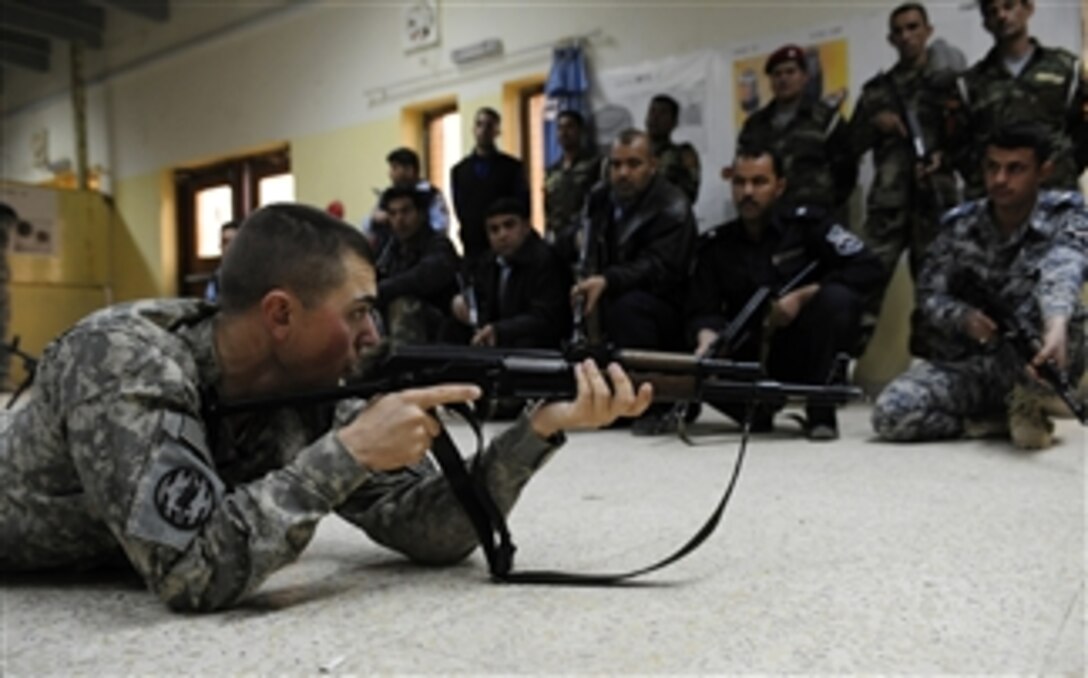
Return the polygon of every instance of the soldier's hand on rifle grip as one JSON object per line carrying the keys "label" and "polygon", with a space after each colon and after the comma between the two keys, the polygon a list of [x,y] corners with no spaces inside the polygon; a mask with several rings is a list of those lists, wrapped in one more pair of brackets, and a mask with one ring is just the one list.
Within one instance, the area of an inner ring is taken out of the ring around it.
{"label": "soldier's hand on rifle grip", "polygon": [[882,134],[896,134],[904,138],[908,137],[909,133],[901,117],[897,113],[886,110],[875,114],[872,118],[872,123]]}
{"label": "soldier's hand on rifle grip", "polygon": [[371,400],[352,422],[340,429],[336,434],[340,441],[360,464],[374,471],[386,471],[409,466],[418,462],[429,450],[433,440],[441,430],[441,424],[428,412],[441,405],[474,400],[482,395],[478,386],[463,384],[447,384],[392,393]]}
{"label": "soldier's hand on rifle grip", "polygon": [[937,171],[941,168],[943,161],[943,154],[939,151],[935,151],[929,156],[927,164],[920,162],[916,164],[917,181],[925,181],[929,176]]}
{"label": "soldier's hand on rifle grip", "polygon": [[704,357],[706,353],[717,338],[718,334],[712,330],[708,329],[702,329],[698,331],[697,342],[697,346],[694,353],[695,356],[700,358]]}
{"label": "soldier's hand on rifle grip", "polygon": [[574,365],[578,396],[572,401],[549,403],[536,410],[531,416],[530,423],[535,433],[543,438],[548,438],[560,431],[566,430],[599,428],[610,424],[620,417],[636,417],[643,413],[650,404],[653,396],[652,387],[649,383],[642,383],[636,392],[630,379],[618,364],[612,362],[608,367],[608,381],[591,358]]}
{"label": "soldier's hand on rifle grip", "polygon": [[471,345],[476,346],[487,346],[492,347],[496,345],[496,336],[494,326],[490,324],[488,324],[475,333],[471,340]]}
{"label": "soldier's hand on rifle grip", "polygon": [[818,284],[810,284],[790,292],[773,302],[770,309],[770,315],[768,321],[771,327],[785,327],[792,323],[799,313],[801,309],[819,289]]}
{"label": "soldier's hand on rifle grip", "polygon": [[968,336],[980,345],[985,345],[992,341],[996,334],[998,328],[995,322],[980,310],[972,308],[965,314],[963,323],[964,325],[963,330]]}
{"label": "soldier's hand on rifle grip", "polygon": [[471,321],[468,307],[463,296],[459,293],[451,301],[451,311],[453,315],[457,320],[466,325],[471,325]]}
{"label": "soldier's hand on rifle grip", "polygon": [[574,285],[571,294],[572,303],[576,301],[579,296],[584,296],[584,311],[585,315],[589,315],[595,310],[600,298],[603,294],[607,286],[607,279],[601,275],[594,275],[588,277]]}
{"label": "soldier's hand on rifle grip", "polygon": [[1040,379],[1035,368],[1040,366],[1052,360],[1060,370],[1064,370],[1067,362],[1067,340],[1068,318],[1061,316],[1054,316],[1046,320],[1042,338],[1042,345],[1040,349],[1032,359],[1028,367],[1029,374],[1036,380]]}

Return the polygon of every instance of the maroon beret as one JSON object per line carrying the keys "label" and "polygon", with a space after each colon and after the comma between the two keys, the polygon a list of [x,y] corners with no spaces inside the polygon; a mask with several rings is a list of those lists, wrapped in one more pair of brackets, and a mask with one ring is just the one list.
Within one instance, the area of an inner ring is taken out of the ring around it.
{"label": "maroon beret", "polygon": [[795,61],[802,71],[807,71],[807,64],[804,50],[800,47],[793,44],[789,44],[781,47],[769,56],[766,62],[764,72],[769,75],[779,65],[788,61]]}

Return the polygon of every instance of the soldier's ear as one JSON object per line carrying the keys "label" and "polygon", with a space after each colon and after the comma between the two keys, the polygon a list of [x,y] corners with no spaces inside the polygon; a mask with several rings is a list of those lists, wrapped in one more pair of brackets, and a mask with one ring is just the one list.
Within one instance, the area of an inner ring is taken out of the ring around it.
{"label": "soldier's ear", "polygon": [[260,302],[261,318],[266,329],[277,340],[282,341],[290,334],[291,326],[294,319],[294,297],[285,290],[277,288],[267,292]]}
{"label": "soldier's ear", "polygon": [[1044,183],[1050,178],[1054,171],[1054,163],[1052,159],[1048,159],[1040,165],[1040,183]]}
{"label": "soldier's ear", "polygon": [[787,185],[787,179],[784,177],[778,177],[775,190],[775,198],[777,199],[781,197],[784,193],[786,189]]}

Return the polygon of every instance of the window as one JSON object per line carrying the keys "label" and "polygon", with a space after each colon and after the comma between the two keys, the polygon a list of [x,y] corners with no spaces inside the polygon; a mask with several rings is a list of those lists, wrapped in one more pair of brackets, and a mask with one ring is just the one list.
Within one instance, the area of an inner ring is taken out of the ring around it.
{"label": "window", "polygon": [[233,159],[201,167],[175,170],[175,182],[178,210],[179,256],[179,291],[184,296],[202,296],[206,283],[221,261],[220,228],[227,221],[243,218],[258,207],[275,202],[295,200],[294,176],[290,173],[289,151],[285,148],[273,152]]}
{"label": "window", "polygon": [[520,94],[521,156],[527,168],[531,202],[531,223],[538,231],[543,232],[545,222],[544,203],[545,159],[544,155],[543,116],[545,97],[543,83],[522,90]]}
{"label": "window", "polygon": [[449,236],[455,247],[460,248],[459,226],[453,206],[449,180],[451,168],[461,159],[461,118],[456,106],[447,106],[442,108],[428,111],[423,114],[424,142],[423,163],[426,179],[441,191],[447,202],[450,214]]}

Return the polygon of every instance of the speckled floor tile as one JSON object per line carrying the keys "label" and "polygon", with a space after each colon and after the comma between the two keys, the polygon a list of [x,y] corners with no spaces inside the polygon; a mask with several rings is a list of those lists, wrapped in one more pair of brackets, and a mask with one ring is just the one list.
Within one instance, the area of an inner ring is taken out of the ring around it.
{"label": "speckled floor tile", "polygon": [[[412,566],[369,542],[336,517],[325,520],[301,561],[273,576],[259,592],[237,609],[207,616],[171,615],[132,577],[111,573],[74,577],[8,577],[3,581],[0,674],[312,675],[474,673],[1035,673],[1083,675],[1085,668],[1085,431],[1068,421],[1059,422],[1060,446],[1029,455],[992,440],[905,446],[872,442],[866,406],[855,406],[842,413],[842,441],[814,445],[797,438],[787,422],[780,433],[754,437],[736,493],[716,534],[687,560],[648,578],[644,586],[612,589],[493,586],[478,552],[456,568],[432,569]],[[518,567],[611,571],[640,566],[667,554],[689,538],[714,506],[732,468],[739,436],[725,421],[710,414],[696,425],[699,445],[691,448],[673,439],[640,439],[620,430],[577,435],[530,484],[509,522],[519,547]]]}

